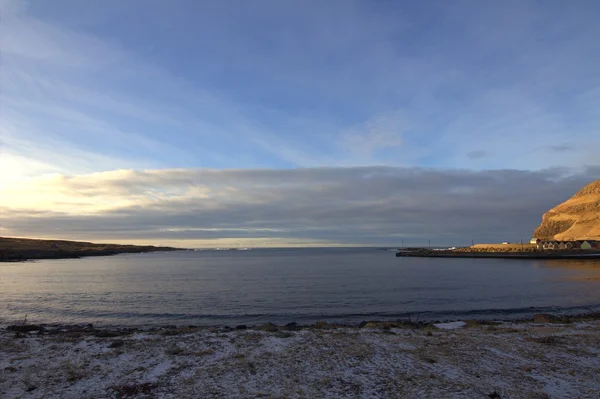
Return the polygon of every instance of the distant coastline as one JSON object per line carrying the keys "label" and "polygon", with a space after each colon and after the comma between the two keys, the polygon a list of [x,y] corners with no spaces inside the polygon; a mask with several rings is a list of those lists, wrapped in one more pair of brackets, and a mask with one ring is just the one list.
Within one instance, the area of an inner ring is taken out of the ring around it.
{"label": "distant coastline", "polygon": [[97,244],[86,242],[59,240],[48,240],[17,238],[0,237],[0,262],[16,262],[32,260],[49,259],[68,259],[92,256],[107,256],[128,253],[139,253],[171,251],[184,250],[180,248],[166,247],[110,244]]}
{"label": "distant coastline", "polygon": [[557,250],[545,250],[539,249],[537,245],[531,244],[513,244],[506,243],[502,244],[478,244],[468,247],[439,248],[435,249],[422,247],[410,248],[401,248],[397,250],[396,257],[425,257],[448,258],[486,258],[509,259],[600,259],[600,250],[593,249],[589,250],[571,249]]}
{"label": "distant coastline", "polygon": [[475,252],[447,250],[435,251],[425,249],[420,251],[398,251],[395,257],[421,257],[444,258],[484,258],[507,259],[593,259],[600,259],[600,251],[575,252],[571,251],[537,252],[530,251],[526,252]]}

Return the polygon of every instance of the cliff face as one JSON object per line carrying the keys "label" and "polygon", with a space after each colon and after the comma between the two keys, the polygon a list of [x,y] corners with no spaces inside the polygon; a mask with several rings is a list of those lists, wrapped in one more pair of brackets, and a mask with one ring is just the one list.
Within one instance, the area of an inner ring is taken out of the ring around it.
{"label": "cliff face", "polygon": [[600,239],[600,180],[596,180],[583,188],[570,199],[547,212],[543,216],[541,225],[534,232],[533,237],[545,239],[567,240],[588,239]]}

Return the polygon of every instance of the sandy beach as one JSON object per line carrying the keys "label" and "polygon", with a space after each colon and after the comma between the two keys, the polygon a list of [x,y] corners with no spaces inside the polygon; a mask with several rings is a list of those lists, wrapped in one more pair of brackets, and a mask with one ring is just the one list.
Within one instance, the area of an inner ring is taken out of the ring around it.
{"label": "sandy beach", "polygon": [[592,319],[563,322],[548,322],[542,318],[535,322],[468,323],[460,322],[433,325],[407,326],[382,323],[370,323],[359,328],[334,326],[322,323],[306,328],[265,325],[246,329],[221,328],[171,327],[145,330],[96,329],[91,326],[52,327],[21,333],[0,329],[0,398],[247,398],[251,397],[284,398],[346,397],[375,398],[400,397],[421,398],[596,398],[600,387],[600,320]]}

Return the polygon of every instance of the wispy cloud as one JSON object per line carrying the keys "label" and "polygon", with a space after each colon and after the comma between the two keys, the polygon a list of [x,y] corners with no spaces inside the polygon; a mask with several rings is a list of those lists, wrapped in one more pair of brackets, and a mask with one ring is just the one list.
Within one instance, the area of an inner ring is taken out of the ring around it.
{"label": "wispy cloud", "polygon": [[[129,167],[123,159],[134,160],[139,167],[160,166],[166,164],[209,164],[219,166],[235,164],[235,160],[245,156],[226,152],[268,141],[263,130],[238,112],[235,105],[202,89],[191,89],[192,82],[181,78],[124,48],[91,35],[43,22],[22,12],[7,16],[2,26],[3,73],[1,77],[3,118],[0,119],[4,151],[27,157],[13,138],[18,135],[19,142],[41,147],[49,143],[53,148],[68,147],[98,153],[112,158],[114,166]],[[258,146],[257,152],[272,149]],[[104,170],[100,165],[96,170]]]}
{"label": "wispy cloud", "polygon": [[[599,5],[541,4],[525,1],[497,4],[424,5],[395,3],[370,3],[358,0],[293,4],[267,1],[235,5],[181,0],[179,8],[156,2],[106,2],[83,6],[12,1],[4,2],[0,41],[3,57],[0,100],[3,111],[0,123],[3,151],[16,158],[52,165],[47,171],[64,168],[45,148],[66,148],[58,154],[82,153],[70,166],[81,173],[118,168],[206,167],[278,167],[374,164],[488,169],[510,167],[532,170],[549,167],[597,164],[592,155],[600,150],[597,132],[600,104],[600,45],[596,38],[600,31],[592,16]],[[566,143],[574,147],[567,156],[555,157],[552,148]],[[113,167],[83,160],[96,157],[109,160]],[[475,151],[486,151],[486,157],[471,157]]]}
{"label": "wispy cloud", "polygon": [[563,144],[559,145],[553,145],[549,146],[550,149],[557,152],[563,152],[570,151],[574,150],[573,146],[568,144]]}
{"label": "wispy cloud", "polygon": [[468,157],[471,159],[479,159],[483,158],[487,155],[486,151],[480,150],[475,150],[467,153],[467,157]]}
{"label": "wispy cloud", "polygon": [[362,124],[354,127],[343,133],[341,137],[341,145],[343,149],[350,152],[364,162],[373,162],[373,157],[375,153],[381,150],[387,150],[396,148],[402,144],[402,134],[407,127],[407,123],[400,113],[387,113],[378,115]]}

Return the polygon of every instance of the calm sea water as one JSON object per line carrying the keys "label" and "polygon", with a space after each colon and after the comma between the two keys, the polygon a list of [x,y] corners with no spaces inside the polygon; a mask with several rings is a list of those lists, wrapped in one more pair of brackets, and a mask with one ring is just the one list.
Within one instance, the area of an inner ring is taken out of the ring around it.
{"label": "calm sea water", "polygon": [[0,322],[9,323],[27,316],[29,321],[39,323],[91,323],[103,325],[221,325],[250,324],[271,321],[275,323],[327,321],[351,323],[372,319],[448,320],[466,318],[518,318],[541,312],[570,313],[600,310],[600,261],[563,261],[474,259],[396,258],[392,252],[375,249],[259,249],[248,251],[203,251],[125,255],[67,260],[53,260],[22,263],[0,263]]}

